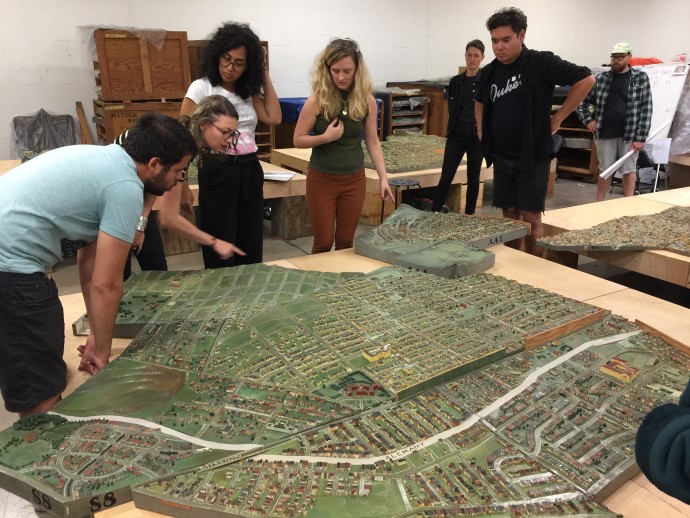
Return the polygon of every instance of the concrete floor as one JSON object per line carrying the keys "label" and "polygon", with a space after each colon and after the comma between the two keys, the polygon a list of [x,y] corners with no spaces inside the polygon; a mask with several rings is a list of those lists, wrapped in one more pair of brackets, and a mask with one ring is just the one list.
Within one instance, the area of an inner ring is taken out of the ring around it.
{"label": "concrete floor", "polygon": [[[685,306],[690,308],[690,298],[685,290],[665,282],[586,258],[580,257],[578,269],[586,272]],[[546,202],[546,211],[550,210],[593,202],[595,201],[596,185],[557,177],[553,197]],[[264,260],[269,261],[310,254],[312,242],[311,236],[287,241],[270,233],[270,222],[266,220],[264,228]],[[36,514],[32,504],[0,489],[0,518],[21,518],[47,515],[44,513]],[[72,258],[56,266],[53,275],[61,294],[75,293],[80,291],[76,261]],[[202,269],[203,265],[200,252],[168,256],[168,265],[170,270]],[[480,215],[501,215],[501,210],[491,207],[492,180],[484,183],[483,206],[476,212]],[[10,414],[0,407],[0,430],[8,427],[16,418],[16,414]],[[609,195],[610,198],[623,197],[619,188]],[[363,232],[371,227],[360,224],[357,232]],[[137,271],[138,265],[133,260],[133,270]]]}

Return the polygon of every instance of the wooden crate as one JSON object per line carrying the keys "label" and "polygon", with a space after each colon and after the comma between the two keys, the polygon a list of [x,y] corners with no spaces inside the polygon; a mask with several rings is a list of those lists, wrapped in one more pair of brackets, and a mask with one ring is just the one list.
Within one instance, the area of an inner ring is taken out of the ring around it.
{"label": "wooden crate", "polygon": [[134,100],[173,99],[183,99],[191,82],[187,36],[186,32],[166,31],[160,50],[147,40],[127,31],[98,29],[93,32],[96,45],[97,61],[93,63],[97,73],[96,83],[101,89],[100,98],[107,101],[115,101],[130,102]]}
{"label": "wooden crate", "polygon": [[97,139],[99,143],[111,143],[118,136],[125,131],[131,128],[134,124],[143,114],[151,111],[160,113],[173,117],[179,117],[182,102],[153,102],[119,103],[106,102],[99,99],[93,100],[94,112],[94,116],[93,120],[96,126]]}

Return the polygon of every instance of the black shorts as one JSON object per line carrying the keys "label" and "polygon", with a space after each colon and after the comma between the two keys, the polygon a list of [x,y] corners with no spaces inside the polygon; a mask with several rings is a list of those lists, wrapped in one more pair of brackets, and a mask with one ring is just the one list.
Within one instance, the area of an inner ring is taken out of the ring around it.
{"label": "black shorts", "polygon": [[494,173],[493,184],[493,198],[492,205],[501,209],[517,208],[523,211],[534,212],[543,212],[545,208],[545,203],[548,184],[550,165],[551,160],[547,158],[537,161],[532,169],[524,169],[519,166],[519,160],[496,158],[493,164]]}
{"label": "black shorts", "polygon": [[66,366],[63,359],[64,343],[64,317],[63,310],[54,281],[42,273],[24,274],[0,272],[0,389],[7,411],[19,412],[31,409],[38,404],[62,392],[66,385]]}

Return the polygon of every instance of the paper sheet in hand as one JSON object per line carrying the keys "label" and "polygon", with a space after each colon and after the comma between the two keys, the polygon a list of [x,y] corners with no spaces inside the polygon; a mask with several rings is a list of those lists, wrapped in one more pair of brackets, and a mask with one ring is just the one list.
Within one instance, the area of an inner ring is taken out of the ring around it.
{"label": "paper sheet in hand", "polygon": [[264,171],[264,180],[286,181],[290,180],[296,173],[287,171]]}
{"label": "paper sheet in hand", "polygon": [[672,138],[665,138],[663,139],[658,139],[651,142],[647,142],[645,145],[645,149],[649,155],[652,162],[656,164],[667,164],[669,159],[670,149]]}

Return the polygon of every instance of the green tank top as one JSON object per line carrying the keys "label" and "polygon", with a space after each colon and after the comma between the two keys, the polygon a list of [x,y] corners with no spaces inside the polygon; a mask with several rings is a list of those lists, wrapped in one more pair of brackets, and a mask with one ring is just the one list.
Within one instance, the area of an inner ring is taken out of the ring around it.
{"label": "green tank top", "polygon": [[[351,174],[363,168],[364,164],[364,156],[361,141],[361,137],[364,127],[364,120],[356,121],[351,119],[347,116],[339,115],[345,126],[344,135],[338,140],[317,146],[312,149],[309,167],[323,173],[336,175]],[[323,134],[330,123],[320,113],[317,117],[313,130],[315,135]]]}

